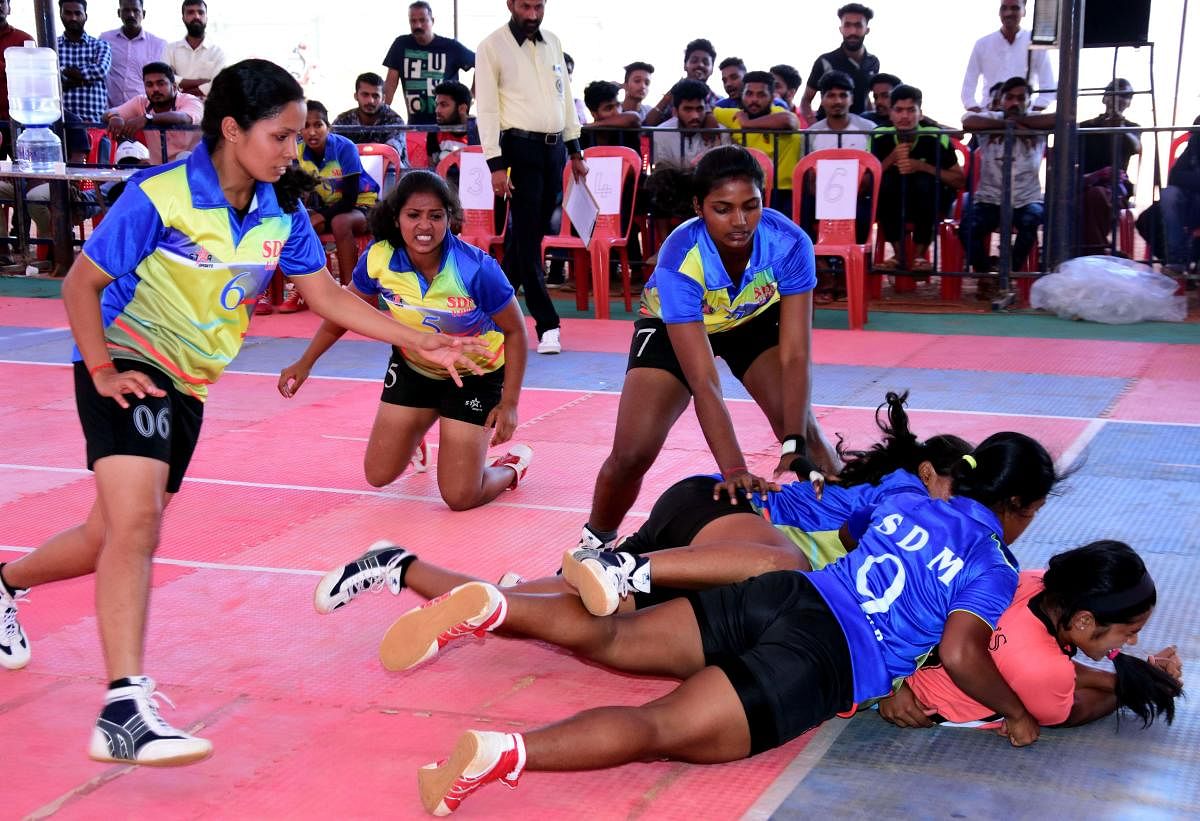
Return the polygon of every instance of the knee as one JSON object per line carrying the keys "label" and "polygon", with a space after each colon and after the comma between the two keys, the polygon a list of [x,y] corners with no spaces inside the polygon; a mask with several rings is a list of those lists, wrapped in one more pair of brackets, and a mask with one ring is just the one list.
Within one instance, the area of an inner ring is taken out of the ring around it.
{"label": "knee", "polygon": [[124,550],[152,553],[157,545],[161,524],[162,510],[160,506],[146,506],[123,510],[119,519],[110,523],[105,534],[105,545]]}
{"label": "knee", "polygon": [[453,488],[442,488],[440,490],[443,501],[451,511],[460,512],[472,509],[479,505],[479,496],[478,489],[468,490]]}
{"label": "knee", "polygon": [[614,447],[604,465],[604,471],[609,474],[610,478],[637,479],[643,476],[649,469],[657,456],[660,449],[651,447],[635,445],[631,446]]}
{"label": "knee", "polygon": [[382,488],[388,486],[397,478],[398,474],[393,471],[385,469],[368,461],[364,461],[364,477],[368,484],[375,488]]}

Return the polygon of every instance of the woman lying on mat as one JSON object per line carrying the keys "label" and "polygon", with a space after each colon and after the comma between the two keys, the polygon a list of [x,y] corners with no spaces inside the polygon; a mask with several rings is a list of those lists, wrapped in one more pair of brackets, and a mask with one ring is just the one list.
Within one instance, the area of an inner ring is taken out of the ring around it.
{"label": "woman lying on mat", "polygon": [[823,437],[811,408],[812,290],[816,282],[813,250],[810,238],[785,216],[762,205],[763,170],[751,154],[739,146],[721,146],[706,153],[695,168],[693,206],[697,216],[671,232],[659,253],[657,267],[644,288],[640,318],[635,323],[611,450],[598,473],[588,520],[581,532],[578,548],[606,548],[615,542],[617,529],[639,493],[643,477],[657,457],[673,425],[694,399],[696,416],[723,477],[723,487],[729,494],[765,491],[768,481],[749,472],[722,391],[715,359],[720,356],[762,410],[783,446],[777,476],[803,456],[800,478],[824,481],[816,469],[832,474],[839,468],[834,450]]}
{"label": "woman lying on mat", "polygon": [[[949,498],[951,468],[972,450],[969,443],[953,435],[938,435],[921,442],[911,431],[903,405],[907,397],[890,392],[875,416],[883,439],[865,451],[838,451],[847,462],[835,484],[827,485],[820,500],[809,481],[789,483],[769,492],[766,501],[734,506],[725,498],[715,498],[716,476],[694,476],[676,483],[657,500],[647,521],[615,551],[575,550],[563,555],[564,575],[516,583],[519,592],[570,592],[579,588],[591,613],[607,616],[624,600],[642,607],[684,594],[684,590],[734,583],[771,570],[813,570],[841,557],[866,526],[871,508],[887,494],[909,487],[924,487],[934,498]],[[362,555],[325,575],[313,598],[318,611],[325,614],[343,606],[364,591],[388,588],[396,595],[409,583],[417,594],[434,598],[463,581],[461,577],[440,578],[432,589],[406,578],[406,568],[413,558],[404,548],[382,541]],[[651,564],[656,590],[649,591]],[[887,421],[879,415],[887,407]]]}
{"label": "woman lying on mat", "polygon": [[[501,779],[513,787],[524,770],[582,770],[664,758],[703,763],[733,761],[776,747],[859,702],[891,693],[893,679],[913,673],[920,659],[938,643],[947,672],[963,691],[1005,718],[1010,743],[1020,747],[1038,739],[1038,724],[997,671],[987,645],[1018,584],[1017,564],[1005,545],[1024,531],[1058,480],[1050,455],[1035,441],[1019,433],[999,433],[990,437],[952,469],[952,497],[933,500],[923,486],[900,489],[880,501],[856,549],[819,572],[771,572],[737,584],[696,592],[641,611],[599,619],[586,612],[576,596],[515,594],[481,582],[469,582],[401,617],[384,636],[380,656],[387,669],[405,670],[429,659],[454,638],[496,630],[549,642],[624,672],[680,678],[684,682],[669,695],[643,706],[599,708],[525,734],[471,731],[462,735],[446,763],[419,771],[421,798],[429,811],[445,815],[482,784]],[[406,566],[414,587],[429,585],[431,577],[448,572],[415,560]]]}
{"label": "woman lying on mat", "polygon": [[[1156,587],[1141,558],[1126,544],[1114,541],[1099,541],[1052,557],[1046,570],[1022,571],[1014,601],[1000,618],[990,644],[991,656],[1000,672],[1041,726],[1077,726],[1106,716],[1124,706],[1148,725],[1161,713],[1170,724],[1174,715],[1174,700],[1182,694],[1182,663],[1172,646],[1153,654],[1145,661],[1119,651],[1124,645],[1135,645],[1156,604]],[[935,660],[913,673],[896,693],[878,703],[881,716],[900,727],[929,727],[941,723],[994,728],[1001,718],[957,687],[945,667]],[[1072,661],[1078,651],[1094,660],[1111,658],[1116,672],[1107,672]]]}
{"label": "woman lying on mat", "polygon": [[[363,460],[368,483],[379,488],[392,483],[412,460],[424,465],[424,434],[439,421],[438,485],[443,499],[452,510],[467,510],[487,503],[522,480],[533,456],[529,446],[514,444],[505,455],[488,460],[488,448],[511,440],[517,426],[517,406],[526,364],[527,348],[525,323],[509,281],[494,259],[451,234],[447,227],[460,211],[459,201],[443,179],[428,171],[409,171],[370,216],[376,240],[358,260],[350,290],[373,306],[381,296],[398,324],[420,334],[472,337],[484,341],[486,348],[472,356],[481,374],[464,376],[461,386],[451,382],[447,371],[409,349],[395,347],[383,379],[382,397]],[[300,359],[282,370],[277,387],[286,398],[296,394],[319,358],[346,332],[341,326],[326,320]]]}

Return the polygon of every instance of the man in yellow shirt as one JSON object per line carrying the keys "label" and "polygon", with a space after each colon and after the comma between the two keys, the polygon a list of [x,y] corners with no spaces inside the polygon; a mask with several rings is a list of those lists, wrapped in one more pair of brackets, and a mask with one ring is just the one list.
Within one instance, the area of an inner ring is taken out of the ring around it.
{"label": "man in yellow shirt", "polygon": [[[797,131],[799,122],[795,114],[783,107],[774,104],[774,78],[768,71],[751,71],[744,75],[740,108],[715,108],[712,112],[715,123],[734,130],[754,129],[756,133],[748,133],[734,139],[747,147],[760,150],[771,159],[775,167],[775,180],[769,206],[787,215],[791,215],[792,173],[800,157],[801,138]],[[764,131],[781,133],[758,133]]]}

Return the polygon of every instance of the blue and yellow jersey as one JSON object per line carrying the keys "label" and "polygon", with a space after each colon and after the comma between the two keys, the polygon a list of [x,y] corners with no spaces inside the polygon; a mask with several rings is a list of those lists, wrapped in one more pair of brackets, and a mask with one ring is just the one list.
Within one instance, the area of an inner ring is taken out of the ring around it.
{"label": "blue and yellow jersey", "polygon": [[972,613],[993,628],[1012,600],[1018,581],[1019,564],[1002,540],[1002,526],[993,511],[973,500],[958,496],[946,501],[931,498],[918,483],[885,495],[873,508],[869,524],[855,549],[822,570],[806,573],[842,626],[851,655],[856,703],[889,694],[894,680],[911,674],[940,640],[948,616],[956,610]]}
{"label": "blue and yellow jersey", "polygon": [[341,185],[341,178],[353,174],[359,174],[355,206],[372,207],[378,199],[379,185],[363,168],[355,144],[341,135],[330,133],[327,138],[324,154],[318,158],[302,139],[297,147],[297,162],[300,169],[318,178],[319,183],[315,191],[323,206],[331,206],[341,201],[344,194]]}
{"label": "blue and yellow jersey", "polygon": [[[363,294],[382,296],[395,320],[418,332],[481,337],[488,341],[487,351],[470,355],[485,373],[494,371],[504,365],[504,335],[491,317],[503,310],[515,294],[513,288],[495,260],[482,251],[447,233],[443,246],[442,258],[438,274],[428,283],[415,268],[404,249],[383,240],[375,241],[360,258],[353,272],[353,286]],[[402,350],[405,360],[415,371],[433,378],[449,378],[448,372]]]}
{"label": "blue and yellow jersey", "polygon": [[204,401],[208,385],[215,381],[240,350],[257,297],[266,289],[277,268],[292,277],[323,271],[326,257],[303,209],[288,214],[280,207],[271,183],[257,182],[248,213],[242,219],[226,199],[206,147],[202,142],[187,159],[149,169],[133,176],[109,213],[84,244],[83,254],[114,281],[103,290],[100,304],[110,356],[145,361],[165,371],[181,391]]}
{"label": "blue and yellow jersey", "polygon": [[751,257],[744,272],[735,272],[737,283],[725,269],[717,249],[702,220],[697,217],[682,224],[671,233],[660,250],[656,269],[642,291],[641,315],[658,317],[668,324],[703,321],[707,334],[721,333],[744,323],[777,302],[780,296],[810,292],[816,285],[814,252],[811,241],[801,229],[781,214],[765,207],[754,235]]}

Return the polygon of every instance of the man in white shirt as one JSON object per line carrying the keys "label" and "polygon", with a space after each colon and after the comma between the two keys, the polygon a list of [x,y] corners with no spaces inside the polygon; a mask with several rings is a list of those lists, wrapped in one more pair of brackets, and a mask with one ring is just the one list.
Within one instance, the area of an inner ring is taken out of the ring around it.
{"label": "man in white shirt", "polygon": [[173,70],[178,80],[178,87],[180,91],[202,98],[206,97],[211,87],[211,80],[225,67],[226,61],[222,48],[206,41],[207,7],[205,0],[184,0],[182,7],[182,20],[188,33],[184,39],[170,43],[165,50],[164,60]]}
{"label": "man in white shirt", "polygon": [[511,197],[511,226],[503,265],[514,288],[524,288],[527,308],[535,321],[539,354],[561,353],[560,320],[545,286],[541,244],[561,190],[563,171],[568,153],[575,180],[581,183],[588,173],[579,142],[581,131],[560,40],[541,28],[545,0],[507,0],[512,18],[482,41],[477,49],[475,79],[478,128],[483,152],[492,173],[492,189],[497,196]]}
{"label": "man in white shirt", "polygon": [[[995,85],[1017,76],[1028,79],[1038,93],[1032,107],[1035,112],[1043,110],[1053,101],[1056,84],[1047,49],[1030,49],[1031,33],[1021,29],[1020,24],[1026,13],[1026,0],[1001,0],[1000,11],[1001,29],[979,39],[974,45],[965,74],[961,92],[961,100],[965,111],[982,112],[988,108],[987,91]],[[979,86],[981,78],[985,97],[981,102]]]}
{"label": "man in white shirt", "polygon": [[[820,105],[826,116],[804,130],[805,138],[805,153],[832,148],[843,148],[867,151],[869,146],[870,133],[875,127],[875,123],[859,115],[850,113],[854,92],[854,80],[845,72],[834,70],[826,73],[818,82],[821,94]],[[853,134],[842,134],[843,131],[868,132]]]}

